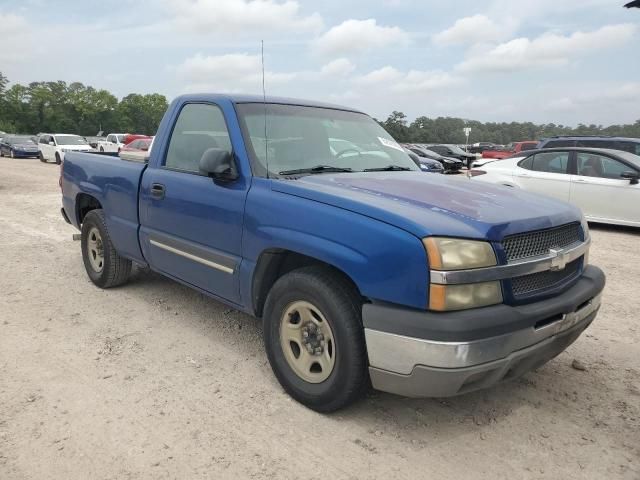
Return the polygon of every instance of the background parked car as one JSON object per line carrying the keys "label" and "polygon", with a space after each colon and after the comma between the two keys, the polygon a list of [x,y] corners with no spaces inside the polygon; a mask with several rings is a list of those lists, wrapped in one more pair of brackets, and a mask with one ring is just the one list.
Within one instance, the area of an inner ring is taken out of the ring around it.
{"label": "background parked car", "polygon": [[107,135],[105,141],[99,141],[97,147],[100,152],[119,152],[124,145],[125,138],[127,134],[123,133],[114,133]]}
{"label": "background parked car", "polygon": [[120,158],[127,160],[144,162],[148,159],[153,141],[153,138],[139,138],[129,143],[122,147],[119,154]]}
{"label": "background parked car", "polygon": [[435,152],[414,144],[406,144],[405,148],[417,155],[422,159],[427,160],[436,161],[440,163],[444,173],[448,174],[459,173],[463,165],[462,161],[457,159],[443,156]]}
{"label": "background parked car", "polygon": [[105,141],[106,137],[102,136],[86,136],[84,137],[92,148],[97,150],[99,146],[99,142],[101,142]]}
{"label": "background parked car", "polygon": [[437,144],[433,145],[419,145],[419,146],[435,152],[443,156],[453,158],[460,160],[465,163],[468,168],[470,168],[472,161],[476,159],[476,157],[474,154],[468,153],[463,150],[457,145],[441,144]]}
{"label": "background parked car", "polygon": [[556,137],[545,138],[538,143],[537,148],[581,147],[602,148],[626,151],[640,156],[640,138],[596,136],[554,136]]}
{"label": "background parked car", "polygon": [[38,150],[39,148],[39,157],[42,162],[46,162],[49,160],[55,161],[59,165],[64,158],[65,151],[82,151],[87,152],[91,150],[91,147],[85,139],[79,135],[67,134],[41,134],[39,137]]}
{"label": "background parked car", "polygon": [[468,153],[477,154],[481,154],[486,150],[494,149],[499,146],[490,142],[477,142],[467,147],[467,151]]}
{"label": "background parked car", "polygon": [[504,147],[493,149],[486,149],[482,154],[482,158],[487,159],[502,159],[517,155],[524,151],[536,149],[538,145],[538,141],[523,141],[519,142],[512,142]]}
{"label": "background parked car", "polygon": [[37,145],[29,135],[5,135],[0,142],[0,156],[8,156],[12,158],[29,158],[38,157],[38,149]]}
{"label": "background parked car", "polygon": [[129,144],[135,140],[142,139],[149,139],[153,138],[147,135],[139,134],[125,134],[125,136],[123,142],[125,146]]}
{"label": "background parked car", "polygon": [[435,160],[429,159],[431,158],[422,157],[410,150],[404,147],[406,152],[409,156],[420,169],[425,172],[434,173],[444,173],[444,169],[441,163]]}
{"label": "background parked car", "polygon": [[628,152],[606,149],[569,147],[529,151],[521,156],[488,163],[479,170],[472,170],[468,173],[474,180],[520,188],[568,201],[580,207],[589,221],[634,226],[640,226],[640,210],[637,206],[640,202],[640,157]]}

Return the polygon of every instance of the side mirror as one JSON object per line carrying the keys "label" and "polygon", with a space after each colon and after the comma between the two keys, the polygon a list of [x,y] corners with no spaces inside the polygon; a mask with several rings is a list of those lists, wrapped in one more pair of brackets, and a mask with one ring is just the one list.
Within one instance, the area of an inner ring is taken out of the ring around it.
{"label": "side mirror", "polygon": [[50,141],[47,143],[51,146],[55,146],[55,142],[54,141]]}
{"label": "side mirror", "polygon": [[233,155],[228,151],[216,148],[210,148],[205,151],[202,156],[199,163],[199,168],[200,172],[212,178],[217,182],[224,183],[229,183],[238,179],[239,177],[235,163],[233,159]]}
{"label": "side mirror", "polygon": [[640,179],[640,175],[638,172],[632,171],[626,171],[621,174],[622,179],[628,179],[631,185],[635,185],[639,183]]}

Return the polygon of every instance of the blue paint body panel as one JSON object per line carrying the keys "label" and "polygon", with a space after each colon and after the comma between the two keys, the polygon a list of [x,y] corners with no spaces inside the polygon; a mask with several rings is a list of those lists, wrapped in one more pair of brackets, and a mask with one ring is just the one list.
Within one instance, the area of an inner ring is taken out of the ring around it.
{"label": "blue paint body panel", "polygon": [[[64,209],[74,225],[80,229],[77,206],[81,195],[94,197],[104,209],[111,237],[119,253],[245,311],[253,313],[252,290],[255,269],[264,251],[288,250],[312,257],[332,265],[350,277],[366,298],[424,309],[428,301],[428,262],[421,239],[431,235],[478,239],[498,243],[507,235],[551,227],[581,220],[580,210],[565,203],[521,191],[472,182],[465,178],[423,174],[419,172],[381,172],[322,174],[287,180],[253,177],[247,152],[235,109],[237,103],[263,101],[260,97],[196,94],[178,97],[170,106],[159,127],[148,165],[93,154],[69,152],[65,157],[62,179]],[[228,127],[240,178],[232,184],[217,184],[207,177],[163,168],[171,132],[181,108],[188,103],[207,103],[217,105],[222,111]],[[354,110],[325,104],[296,100],[267,98],[268,102]],[[152,183],[166,186],[165,197],[161,200],[151,197]]]}

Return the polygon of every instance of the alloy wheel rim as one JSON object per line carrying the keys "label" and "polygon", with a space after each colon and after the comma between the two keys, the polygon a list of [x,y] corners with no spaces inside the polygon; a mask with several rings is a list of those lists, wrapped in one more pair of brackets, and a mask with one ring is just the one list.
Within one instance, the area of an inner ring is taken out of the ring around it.
{"label": "alloy wheel rim", "polygon": [[280,327],[280,339],[282,351],[288,364],[297,375],[303,380],[310,383],[320,383],[326,380],[331,374],[335,366],[336,352],[334,337],[331,327],[324,316],[317,307],[307,301],[297,301],[288,305],[281,318]]}
{"label": "alloy wheel rim", "polygon": [[87,248],[90,263],[92,268],[96,273],[100,273],[104,267],[104,250],[103,243],[100,232],[96,227],[92,227],[89,231],[88,235]]}

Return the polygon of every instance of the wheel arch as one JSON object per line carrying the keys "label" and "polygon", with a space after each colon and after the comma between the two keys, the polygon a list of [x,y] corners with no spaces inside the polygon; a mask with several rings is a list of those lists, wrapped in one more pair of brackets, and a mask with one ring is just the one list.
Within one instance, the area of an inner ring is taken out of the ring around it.
{"label": "wheel arch", "polygon": [[88,212],[95,209],[101,209],[102,206],[98,199],[91,195],[86,193],[79,193],[76,197],[75,205],[77,224],[81,225]]}
{"label": "wheel arch", "polygon": [[311,266],[324,266],[332,270],[345,278],[353,287],[356,292],[361,295],[360,290],[353,278],[340,268],[324,260],[297,252],[292,250],[281,248],[269,248],[261,252],[253,272],[251,291],[252,308],[253,312],[256,317],[261,317],[268,293],[279,278],[294,270],[304,267]]}

